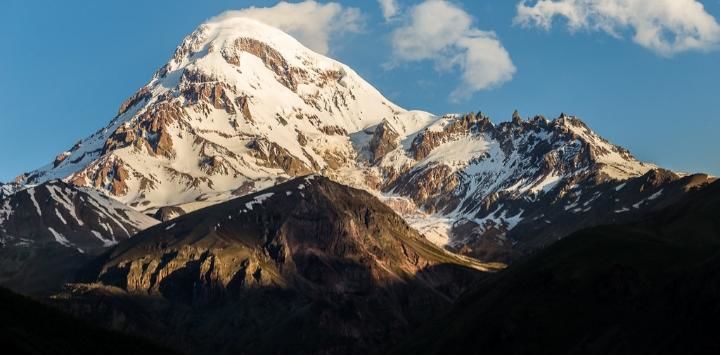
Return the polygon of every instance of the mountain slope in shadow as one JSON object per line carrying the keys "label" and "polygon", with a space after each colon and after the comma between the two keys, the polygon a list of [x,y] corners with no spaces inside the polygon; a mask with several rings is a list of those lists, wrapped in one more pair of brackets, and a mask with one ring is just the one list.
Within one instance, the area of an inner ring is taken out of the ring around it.
{"label": "mountain slope in shadow", "polygon": [[369,193],[341,185],[319,175],[294,180],[254,194],[194,212],[144,231],[102,256],[85,270],[84,284],[71,285],[63,298],[74,313],[116,329],[150,336],[163,342],[197,353],[351,354],[375,351],[393,343],[421,323],[446,310],[467,285],[492,267],[447,252],[429,242],[392,210]]}
{"label": "mountain slope in shadow", "polygon": [[3,353],[17,355],[54,354],[90,355],[101,354],[151,354],[160,355],[177,353],[138,338],[98,328],[48,306],[0,287],[0,312],[4,320],[0,323],[0,341]]}
{"label": "mountain slope in shadow", "polygon": [[158,221],[91,189],[77,187],[59,180],[55,180],[20,190],[0,199],[0,285],[20,293],[37,297],[51,295],[61,290],[63,285],[72,280],[74,273],[86,263],[118,243],[145,229],[155,225]]}
{"label": "mountain slope in shadow", "polygon": [[450,353],[467,349],[488,354],[527,353],[559,354],[568,353],[597,354],[676,353],[720,353],[720,341],[713,330],[720,313],[720,181],[702,189],[692,192],[683,200],[636,223],[592,228],[578,232],[504,271],[483,280],[457,303],[450,312],[412,336],[396,349],[397,353]]}

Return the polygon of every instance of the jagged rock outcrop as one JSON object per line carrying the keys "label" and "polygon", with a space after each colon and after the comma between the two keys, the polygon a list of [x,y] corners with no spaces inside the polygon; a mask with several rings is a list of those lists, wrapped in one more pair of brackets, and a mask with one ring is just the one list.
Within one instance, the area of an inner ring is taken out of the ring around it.
{"label": "jagged rock outcrop", "polygon": [[372,138],[369,144],[369,148],[372,155],[372,159],[373,163],[378,163],[390,152],[396,149],[399,145],[397,141],[400,137],[398,133],[391,127],[389,121],[384,121],[378,125],[374,131]]}
{"label": "jagged rock outcrop", "polygon": [[155,219],[162,222],[166,222],[173,219],[186,214],[186,213],[182,208],[174,206],[167,206],[158,209],[153,215]]}
{"label": "jagged rock outcrop", "polygon": [[[612,222],[646,212],[678,197],[669,191],[683,192],[691,180],[709,182],[713,180],[705,175],[697,175],[687,179],[636,160],[624,149],[611,144],[594,133],[579,119],[564,114],[551,121],[539,116],[525,121],[516,112],[511,122],[494,124],[481,113],[462,116],[450,116],[424,129],[414,137],[407,154],[419,159],[408,164],[409,168],[398,174],[383,187],[384,192],[407,197],[426,212],[439,214],[438,223],[432,223],[426,218],[417,220],[422,232],[449,229],[448,248],[488,260],[511,260],[514,253],[523,253],[539,248],[580,228]],[[635,186],[634,181],[648,179],[644,174],[658,177],[655,187],[623,190],[621,186]],[[386,157],[392,158],[401,153],[393,152]],[[381,161],[379,168],[386,168]]]}
{"label": "jagged rock outcrop", "polygon": [[280,169],[291,176],[296,176],[309,173],[312,171],[303,161],[291,154],[284,148],[276,143],[267,141],[262,139],[256,139],[248,144],[248,148],[252,151],[254,156],[259,160],[259,164],[265,167]]}
{"label": "jagged rock outcrop", "polygon": [[482,123],[488,119],[479,114],[480,117],[476,116],[473,112],[462,117],[449,117],[451,120],[446,120],[444,125],[435,125],[433,129],[427,128],[413,139],[410,150],[415,160],[422,160],[428,156],[433,150],[443,144],[460,138],[468,135],[474,127],[485,127]]}
{"label": "jagged rock outcrop", "polygon": [[0,200],[1,200],[5,198],[15,192],[15,190],[19,187],[15,184],[11,183],[3,184],[5,183],[0,183]]}

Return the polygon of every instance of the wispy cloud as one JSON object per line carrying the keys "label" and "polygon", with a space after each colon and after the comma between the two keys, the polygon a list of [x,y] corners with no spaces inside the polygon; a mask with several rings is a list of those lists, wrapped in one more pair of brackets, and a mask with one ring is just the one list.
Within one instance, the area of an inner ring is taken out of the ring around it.
{"label": "wispy cloud", "polygon": [[215,18],[240,17],[252,18],[278,28],[288,33],[309,48],[322,54],[327,54],[330,50],[329,45],[331,36],[349,32],[359,32],[364,24],[362,13],[357,8],[347,8],[333,2],[321,4],[315,1],[307,1],[296,3],[289,3],[283,1],[271,7],[251,7],[246,9],[226,12]]}
{"label": "wispy cloud", "polygon": [[397,3],[396,0],[378,0],[379,4],[380,4],[383,15],[386,21],[388,21],[392,19],[398,14],[399,8]]}
{"label": "wispy cloud", "polygon": [[445,71],[459,68],[462,73],[462,83],[451,95],[452,100],[466,98],[478,91],[494,87],[511,80],[516,70],[509,54],[497,37],[494,32],[480,30],[474,26],[472,17],[462,9],[450,2],[435,0],[428,0],[412,8],[404,24],[393,32],[392,39],[394,63],[431,60],[438,71]]}
{"label": "wispy cloud", "polygon": [[535,26],[546,29],[551,29],[555,17],[564,17],[567,21],[567,25],[571,31],[583,30],[602,31],[618,38],[622,37],[622,32],[629,29],[633,31],[633,41],[642,46],[664,56],[669,56],[682,52],[693,50],[701,50],[705,51],[717,48],[720,43],[720,26],[714,17],[707,12],[699,1],[695,0],[538,0],[533,2],[525,0],[518,4],[515,23],[528,27]]}

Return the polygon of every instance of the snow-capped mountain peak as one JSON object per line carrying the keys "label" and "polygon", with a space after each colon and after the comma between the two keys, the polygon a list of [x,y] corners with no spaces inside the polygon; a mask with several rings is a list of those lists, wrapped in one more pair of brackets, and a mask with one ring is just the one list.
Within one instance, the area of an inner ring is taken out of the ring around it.
{"label": "snow-capped mountain peak", "polygon": [[[526,120],[516,111],[509,122],[494,123],[482,113],[437,116],[421,111],[407,111],[393,104],[348,66],[309,50],[289,35],[255,20],[228,16],[204,24],[185,38],[167,63],[158,70],[149,82],[121,105],[117,116],[104,128],[58,155],[50,165],[23,176],[23,184],[36,184],[53,179],[100,190],[142,212],[173,216],[260,190],[293,177],[314,173],[372,192],[394,207],[437,243],[460,247],[493,237],[505,246],[513,244],[507,238],[516,227],[526,230],[573,212],[579,226],[606,219],[582,217],[591,209],[572,205],[582,202],[590,205],[597,196],[582,200],[583,192],[602,193],[597,187],[609,188],[652,171],[657,167],[638,161],[626,150],[606,141],[576,117],[563,114],[552,121],[539,116]],[[554,215],[533,215],[539,206],[554,211]],[[618,199],[609,208],[622,210],[629,201]]]}
{"label": "snow-capped mountain peak", "polygon": [[106,127],[61,155],[52,164],[27,175],[26,182],[37,183],[60,177],[78,185],[104,189],[119,199],[143,210],[191,201],[216,192],[230,193],[238,187],[251,185],[255,189],[271,185],[279,177],[289,177],[314,171],[334,170],[352,161],[354,153],[349,136],[384,121],[392,122],[396,126],[411,129],[430,120],[432,115],[420,112],[408,112],[393,104],[347,66],[311,51],[283,32],[252,19],[232,17],[204,24],[185,39],[167,64],[160,69],[149,83],[121,105],[118,116]]}

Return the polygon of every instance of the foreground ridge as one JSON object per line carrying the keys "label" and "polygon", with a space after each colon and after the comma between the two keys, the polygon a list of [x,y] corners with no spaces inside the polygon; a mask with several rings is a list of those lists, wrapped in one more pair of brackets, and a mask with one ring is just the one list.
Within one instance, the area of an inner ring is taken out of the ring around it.
{"label": "foreground ridge", "polygon": [[[80,315],[159,339],[170,345],[187,344],[194,353],[360,353],[377,350],[395,341],[396,337],[444,309],[474,280],[488,270],[496,270],[498,265],[484,264],[454,255],[428,242],[389,208],[369,193],[342,185],[320,176],[307,176],[243,197],[197,211],[149,229],[120,244],[86,269],[83,278],[87,283],[70,285],[67,293],[57,298]],[[179,325],[167,313],[168,306],[186,315],[180,330],[170,331]],[[84,314],[85,304],[104,304],[93,308],[92,314]],[[152,303],[142,302],[147,297],[160,301]],[[257,342],[259,338],[279,341]]]}

